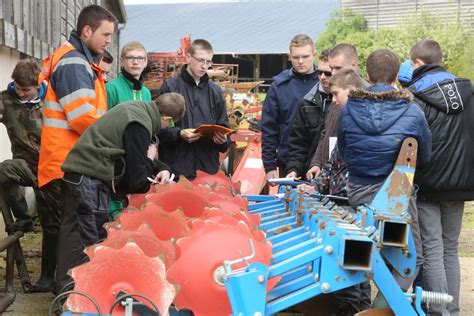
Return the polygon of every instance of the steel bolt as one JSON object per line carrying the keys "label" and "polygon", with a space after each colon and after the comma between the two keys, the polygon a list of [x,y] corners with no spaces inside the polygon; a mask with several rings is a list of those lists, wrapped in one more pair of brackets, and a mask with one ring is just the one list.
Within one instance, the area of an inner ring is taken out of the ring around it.
{"label": "steel bolt", "polygon": [[256,312],[255,311],[254,316],[262,316],[262,313],[260,312]]}
{"label": "steel bolt", "polygon": [[309,231],[309,227],[306,227],[305,230],[307,233]]}
{"label": "steel bolt", "polygon": [[310,236],[312,238],[314,238],[316,234],[314,233],[316,232],[312,232]]}
{"label": "steel bolt", "polygon": [[257,278],[257,282],[262,283],[265,281],[265,277],[263,275],[259,275]]}
{"label": "steel bolt", "polygon": [[319,275],[317,272],[314,276],[314,282],[316,282],[316,284],[319,280]]}
{"label": "steel bolt", "polygon": [[322,291],[324,292],[328,292],[330,289],[330,287],[329,283],[323,283],[321,286]]}
{"label": "steel bolt", "polygon": [[323,243],[323,239],[321,238],[320,237],[317,241],[318,245],[321,245]]}
{"label": "steel bolt", "polygon": [[332,254],[333,252],[333,247],[328,245],[328,246],[325,247],[325,252],[328,254]]}
{"label": "steel bolt", "polygon": [[312,265],[308,265],[307,269],[308,273],[311,273],[313,270],[313,266]]}

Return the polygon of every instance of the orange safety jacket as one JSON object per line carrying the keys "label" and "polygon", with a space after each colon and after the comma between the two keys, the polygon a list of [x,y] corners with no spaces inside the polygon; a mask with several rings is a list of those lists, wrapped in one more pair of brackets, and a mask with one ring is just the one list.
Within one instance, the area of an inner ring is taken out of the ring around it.
{"label": "orange safety jacket", "polygon": [[[44,61],[39,81],[47,80],[48,84],[43,115],[43,125],[38,168],[38,183],[40,188],[53,180],[63,178],[61,166],[69,152],[84,131],[102,115],[107,111],[107,102],[105,85],[101,75],[101,68],[90,59],[90,51],[86,54],[75,51],[77,46],[80,45],[82,49],[86,49],[83,44],[71,45],[71,40],[81,43],[76,35],[75,39],[71,37],[70,41],[66,41],[49,56]],[[67,84],[63,81],[68,81],[68,85],[77,88],[78,84],[73,80],[78,80],[78,71],[88,71],[84,76],[89,76],[89,88],[78,88],[59,98],[56,93],[55,86]],[[56,71],[64,72],[53,77]]]}

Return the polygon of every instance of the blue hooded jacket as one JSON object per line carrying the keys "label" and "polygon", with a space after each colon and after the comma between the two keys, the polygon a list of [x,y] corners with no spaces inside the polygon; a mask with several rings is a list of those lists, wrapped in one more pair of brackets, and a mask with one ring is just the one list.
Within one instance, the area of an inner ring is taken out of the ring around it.
{"label": "blue hooded jacket", "polygon": [[338,141],[338,148],[342,158],[348,166],[350,183],[359,184],[374,184],[382,182],[391,171],[398,156],[401,145],[404,139],[408,137],[414,137],[418,142],[417,166],[421,166],[429,162],[431,150],[431,133],[423,113],[420,108],[411,102],[412,94],[406,90],[397,91],[392,86],[385,84],[375,84],[366,90],[357,90],[350,93],[348,103],[341,111],[339,120]]}
{"label": "blue hooded jacket", "polygon": [[262,116],[262,158],[266,173],[276,169],[277,165],[285,165],[287,157],[287,148],[288,140],[298,104],[309,91],[315,86],[318,81],[316,72],[304,75],[298,73],[292,69],[288,69],[273,77],[274,81],[268,91],[263,105]]}

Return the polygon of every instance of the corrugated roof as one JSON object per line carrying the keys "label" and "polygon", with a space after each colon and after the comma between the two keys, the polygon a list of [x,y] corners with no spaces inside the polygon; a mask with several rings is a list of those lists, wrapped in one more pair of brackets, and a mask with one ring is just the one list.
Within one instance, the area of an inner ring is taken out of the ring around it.
{"label": "corrugated roof", "polygon": [[340,1],[336,0],[291,1],[271,0],[264,1],[253,1],[174,4],[126,5],[128,20],[126,26],[121,32],[121,44],[134,40],[141,41],[148,51],[174,52],[180,47],[179,39],[191,33],[192,39],[203,38],[211,42],[216,54],[229,53],[250,53],[254,54],[281,53],[287,53],[289,43],[292,37],[299,33],[307,34],[316,39],[324,29],[331,12],[340,8]]}

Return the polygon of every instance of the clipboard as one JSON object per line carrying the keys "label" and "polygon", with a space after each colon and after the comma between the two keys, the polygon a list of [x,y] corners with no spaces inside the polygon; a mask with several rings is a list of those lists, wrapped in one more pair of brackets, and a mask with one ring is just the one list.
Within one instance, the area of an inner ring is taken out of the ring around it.
{"label": "clipboard", "polygon": [[236,131],[233,130],[224,126],[213,124],[203,124],[196,128],[194,132],[196,133],[200,133],[204,136],[210,138],[212,138],[215,132],[220,132],[225,135],[228,135]]}

